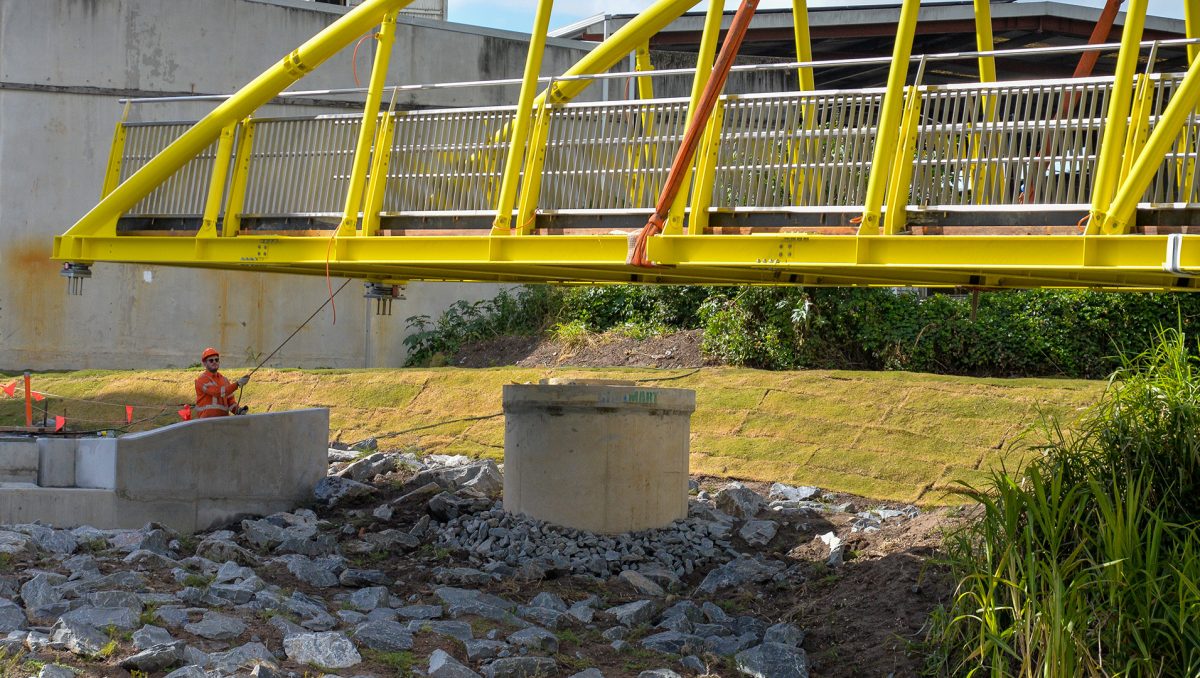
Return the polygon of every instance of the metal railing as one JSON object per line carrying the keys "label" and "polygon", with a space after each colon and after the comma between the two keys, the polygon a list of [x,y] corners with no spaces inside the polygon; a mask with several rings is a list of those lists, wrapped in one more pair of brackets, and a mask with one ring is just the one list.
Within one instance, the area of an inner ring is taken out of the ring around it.
{"label": "metal railing", "polygon": [[[910,207],[936,209],[981,206],[1031,210],[1048,206],[1087,208],[1095,176],[1098,151],[1113,84],[1111,77],[1087,79],[917,86],[917,115],[907,202]],[[868,89],[723,96],[710,210],[854,209],[863,205],[884,90]],[[538,212],[596,213],[650,210],[664,181],[686,123],[686,99],[549,105],[544,160],[538,178]],[[383,215],[482,214],[493,210],[509,145],[506,135],[517,111],[515,106],[391,112],[391,137],[380,142],[386,181],[378,207]],[[308,118],[257,118],[239,125],[239,135],[252,129],[242,217],[339,216],[344,209],[361,115],[327,115]],[[203,212],[216,152],[215,143],[175,173],[126,214],[130,216],[196,217]],[[1143,199],[1148,205],[1200,203],[1200,186],[1195,171],[1200,143],[1200,117],[1192,114]],[[187,123],[126,123],[119,175],[123,181],[187,128]],[[1145,83],[1130,121],[1132,129],[1150,132],[1182,80],[1178,74],[1142,74]],[[796,66],[770,64],[742,69],[757,70]],[[962,58],[975,53],[928,58]],[[627,73],[594,77],[634,77]]]}

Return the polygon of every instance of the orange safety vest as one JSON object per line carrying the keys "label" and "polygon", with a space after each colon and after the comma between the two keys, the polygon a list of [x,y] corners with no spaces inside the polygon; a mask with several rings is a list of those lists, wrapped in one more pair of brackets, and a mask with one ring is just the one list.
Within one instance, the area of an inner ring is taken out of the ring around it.
{"label": "orange safety vest", "polygon": [[206,370],[195,381],[197,417],[202,418],[224,416],[229,415],[236,405],[236,401],[232,394],[239,388],[238,384],[230,381],[219,372],[211,373]]}

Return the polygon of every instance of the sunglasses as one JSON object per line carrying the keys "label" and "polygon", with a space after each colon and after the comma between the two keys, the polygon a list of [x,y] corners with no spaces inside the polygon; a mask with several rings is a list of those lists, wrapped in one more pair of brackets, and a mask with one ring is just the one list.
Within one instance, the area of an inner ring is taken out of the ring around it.
{"label": "sunglasses", "polygon": [[208,358],[204,359],[204,362],[219,362],[219,358],[215,357],[210,357],[212,358]]}

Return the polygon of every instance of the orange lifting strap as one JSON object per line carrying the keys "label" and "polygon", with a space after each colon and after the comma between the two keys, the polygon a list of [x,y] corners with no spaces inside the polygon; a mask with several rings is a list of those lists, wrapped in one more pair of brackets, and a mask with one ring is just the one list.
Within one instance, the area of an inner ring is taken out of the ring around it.
{"label": "orange lifting strap", "polygon": [[721,49],[694,113],[689,122],[680,146],[670,168],[665,184],[658,198],[654,213],[640,232],[627,258],[627,264],[642,267],[650,267],[654,264],[645,257],[648,238],[661,232],[673,202],[689,172],[694,153],[724,85],[733,62],[747,31],[759,0],[742,0]]}

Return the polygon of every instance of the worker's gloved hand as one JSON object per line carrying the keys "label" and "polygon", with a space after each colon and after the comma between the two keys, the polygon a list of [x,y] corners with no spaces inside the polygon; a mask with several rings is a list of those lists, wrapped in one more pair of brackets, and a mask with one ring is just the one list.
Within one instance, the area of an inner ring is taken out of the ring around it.
{"label": "worker's gloved hand", "polygon": [[237,379],[236,383],[243,388],[248,382],[250,378],[248,375]]}

